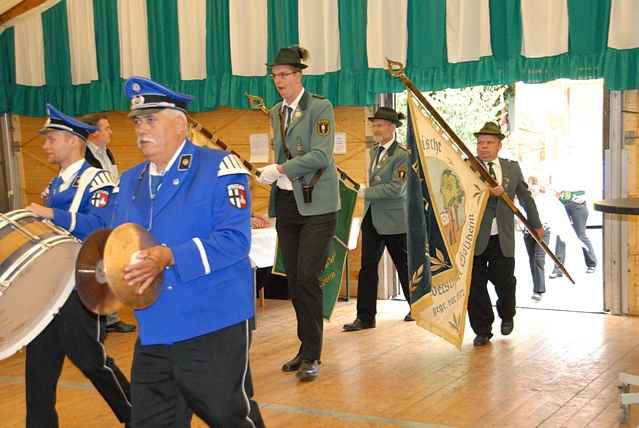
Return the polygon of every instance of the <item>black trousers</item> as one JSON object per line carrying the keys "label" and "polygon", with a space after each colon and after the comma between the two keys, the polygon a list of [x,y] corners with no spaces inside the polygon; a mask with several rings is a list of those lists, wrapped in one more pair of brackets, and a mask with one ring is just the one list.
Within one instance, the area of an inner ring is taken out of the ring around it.
{"label": "black trousers", "polygon": [[471,326],[476,335],[492,336],[492,324],[495,319],[487,286],[488,281],[492,282],[498,297],[496,304],[498,314],[501,319],[507,321],[513,320],[515,313],[515,299],[516,279],[514,275],[515,257],[505,257],[500,248],[498,234],[490,237],[489,243],[483,254],[474,257],[470,292],[468,304],[468,311]]}
{"label": "black trousers", "polygon": [[248,320],[221,330],[171,345],[142,345],[136,342],[132,372],[132,396],[135,404],[132,414],[132,425],[136,428],[182,428],[190,426],[191,410],[210,426],[217,428],[264,427],[257,402],[249,399],[253,394],[248,360],[249,336]]}
{"label": "black trousers", "polygon": [[323,328],[323,294],[319,281],[319,277],[325,265],[328,253],[329,246],[334,236],[336,228],[336,213],[332,213],[312,216],[303,216],[299,214],[294,197],[293,192],[278,189],[277,193],[276,206],[278,244],[281,250],[287,276],[289,291],[295,311],[297,320],[297,334],[301,344],[299,353],[304,359],[319,360],[321,355]]}
{"label": "black trousers", "polygon": [[[586,226],[589,213],[586,203],[577,203],[572,201],[568,201],[563,204],[569,218],[577,236],[584,244],[586,248],[582,248],[585,263],[587,267],[596,267],[597,261],[594,249],[590,240],[586,234]],[[566,253],[566,244],[558,235],[557,238],[555,252],[560,262],[565,263]],[[553,273],[562,273],[556,265],[555,266]]]}
{"label": "black trousers", "polygon": [[404,296],[410,306],[410,297],[408,277],[406,234],[380,235],[373,225],[370,208],[363,220],[361,228],[362,236],[361,268],[358,277],[357,318],[369,323],[375,320],[378,284],[378,265],[385,248],[387,248],[397,271]]}
{"label": "black trousers", "polygon": [[58,428],[58,417],[55,409],[57,384],[66,355],[93,384],[111,408],[120,422],[125,423],[129,421],[131,412],[130,387],[128,381],[111,358],[107,356],[102,343],[105,331],[104,320],[84,308],[75,290],[49,325],[27,346],[26,361],[26,380],[27,428]]}
{"label": "black trousers", "polygon": [[[533,281],[533,291],[536,293],[542,294],[546,292],[545,285],[545,253],[543,249],[526,230],[524,233],[524,241],[528,256],[531,273]],[[544,234],[543,241],[547,244],[549,243],[550,235],[550,229],[544,226]]]}

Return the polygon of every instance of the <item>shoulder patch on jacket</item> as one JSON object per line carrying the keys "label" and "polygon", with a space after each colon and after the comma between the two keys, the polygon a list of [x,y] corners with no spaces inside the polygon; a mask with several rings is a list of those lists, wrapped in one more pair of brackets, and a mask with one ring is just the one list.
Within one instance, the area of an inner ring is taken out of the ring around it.
{"label": "shoulder patch on jacket", "polygon": [[244,166],[237,156],[233,154],[228,154],[221,160],[217,176],[219,177],[227,175],[236,174],[245,174],[250,175],[250,173]]}
{"label": "shoulder patch on jacket", "polygon": [[115,187],[115,184],[109,172],[105,170],[101,170],[96,173],[89,185],[89,193],[92,193],[96,191],[105,187]]}
{"label": "shoulder patch on jacket", "polygon": [[325,99],[325,97],[317,94],[312,93],[314,94],[310,94],[312,95],[312,97],[319,99]]}

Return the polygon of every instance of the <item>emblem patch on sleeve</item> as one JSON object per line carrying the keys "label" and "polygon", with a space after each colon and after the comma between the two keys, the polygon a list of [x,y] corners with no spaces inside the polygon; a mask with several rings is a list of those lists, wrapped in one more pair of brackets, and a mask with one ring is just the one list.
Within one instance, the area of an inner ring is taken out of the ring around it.
{"label": "emblem patch on sleeve", "polygon": [[330,130],[330,124],[329,120],[325,119],[324,119],[317,121],[316,127],[317,133],[321,136],[327,136]]}
{"label": "emblem patch on sleeve", "polygon": [[91,205],[97,208],[103,208],[107,206],[108,205],[109,197],[109,193],[103,190],[99,190],[92,195],[90,201]]}
{"label": "emblem patch on sleeve", "polygon": [[405,167],[400,167],[397,172],[397,176],[399,180],[403,182],[404,181],[407,179],[407,168]]}
{"label": "emblem patch on sleeve", "polygon": [[240,184],[231,184],[227,186],[228,195],[228,199],[231,205],[237,208],[242,209],[246,208],[247,204],[247,198],[246,191],[244,185]]}

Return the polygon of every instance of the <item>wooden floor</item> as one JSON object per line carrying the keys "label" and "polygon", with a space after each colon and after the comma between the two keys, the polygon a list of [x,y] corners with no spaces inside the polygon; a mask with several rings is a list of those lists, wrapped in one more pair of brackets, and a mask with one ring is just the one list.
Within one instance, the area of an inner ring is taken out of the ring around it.
{"label": "wooden floor", "polygon": [[[413,324],[401,321],[406,310],[406,302],[380,301],[377,328],[357,333],[341,333],[341,325],[352,320],[355,310],[354,302],[338,304],[333,320],[326,324],[323,362],[319,379],[313,383],[299,384],[293,375],[280,372],[280,365],[297,351],[294,315],[290,302],[267,300],[266,307],[258,310],[258,326],[252,351],[252,366],[257,399],[268,427],[431,427],[438,426],[579,427],[583,426],[606,427],[619,426],[618,374],[622,371],[639,372],[639,319],[592,314],[523,309],[518,311],[514,333],[506,339],[497,335],[489,347],[473,350],[471,332],[467,331],[466,342],[461,352]],[[94,389],[76,369],[66,362],[58,392],[58,409],[62,428],[116,427],[120,426]],[[0,427],[5,428],[24,427],[24,355],[19,354],[0,363]],[[107,340],[108,351],[127,373],[131,363],[134,335],[112,334]],[[639,423],[639,410],[632,409],[632,427]],[[204,427],[199,420],[193,426]]]}

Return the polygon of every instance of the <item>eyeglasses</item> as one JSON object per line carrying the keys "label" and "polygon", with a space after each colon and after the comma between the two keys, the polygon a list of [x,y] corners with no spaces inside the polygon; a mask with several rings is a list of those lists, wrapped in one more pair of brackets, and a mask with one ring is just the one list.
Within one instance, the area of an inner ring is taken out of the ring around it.
{"label": "eyeglasses", "polygon": [[294,72],[282,73],[274,73],[270,74],[270,78],[273,80],[280,79],[284,79],[293,74],[295,74],[299,72],[297,71],[292,71]]}

